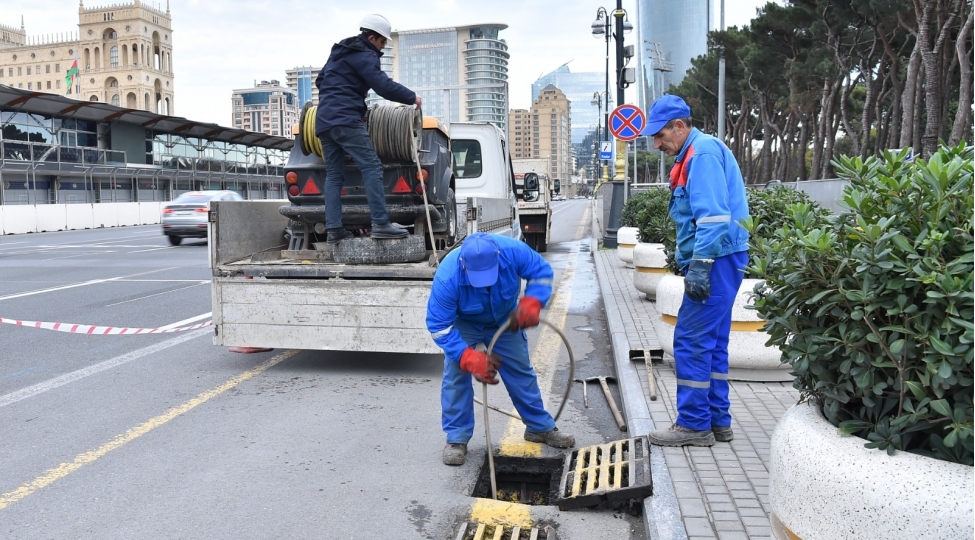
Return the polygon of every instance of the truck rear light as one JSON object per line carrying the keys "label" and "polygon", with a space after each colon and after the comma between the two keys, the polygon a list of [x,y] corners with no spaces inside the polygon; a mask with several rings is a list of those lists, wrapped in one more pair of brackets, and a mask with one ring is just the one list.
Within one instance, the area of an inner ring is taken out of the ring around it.
{"label": "truck rear light", "polygon": [[298,180],[297,174],[293,171],[291,171],[286,174],[285,178],[287,183],[290,184],[296,184]]}
{"label": "truck rear light", "polygon": [[422,195],[424,191],[425,185],[424,183],[420,182],[418,182],[415,187],[415,192]]}
{"label": "truck rear light", "polygon": [[301,192],[302,195],[318,195],[322,194],[322,192],[317,185],[312,177],[309,177],[306,181],[304,187]]}
{"label": "truck rear light", "polygon": [[429,171],[426,169],[422,169],[416,173],[415,174],[417,180],[425,181],[428,179]]}
{"label": "truck rear light", "polygon": [[398,194],[407,194],[411,193],[410,187],[403,176],[400,176],[397,181],[393,188],[392,192]]}
{"label": "truck rear light", "polygon": [[292,185],[288,187],[288,192],[289,196],[293,196],[291,197],[297,196],[300,194],[300,190],[297,185]]}

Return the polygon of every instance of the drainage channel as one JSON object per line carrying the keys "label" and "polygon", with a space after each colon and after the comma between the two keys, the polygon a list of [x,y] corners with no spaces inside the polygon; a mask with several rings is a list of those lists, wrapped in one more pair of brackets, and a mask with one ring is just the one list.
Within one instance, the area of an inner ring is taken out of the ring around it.
{"label": "drainage channel", "polygon": [[[582,508],[595,509],[608,506],[617,509],[624,509],[635,516],[641,513],[643,499],[652,494],[652,481],[649,462],[650,446],[646,437],[636,437],[572,450],[563,457],[534,457],[498,456],[494,457],[498,502],[535,506],[557,506],[560,511]],[[505,524],[468,521],[460,525],[455,540],[556,540],[557,524],[550,524],[528,527]],[[491,499],[490,471],[486,460],[481,467],[471,497],[483,499]]]}

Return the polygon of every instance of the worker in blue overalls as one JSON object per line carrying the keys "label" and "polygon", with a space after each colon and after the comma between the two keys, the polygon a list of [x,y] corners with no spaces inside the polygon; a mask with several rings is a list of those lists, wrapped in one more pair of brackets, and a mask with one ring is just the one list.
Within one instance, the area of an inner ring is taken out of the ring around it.
{"label": "worker in blue overalls", "polygon": [[[436,344],[445,351],[444,370],[441,395],[442,426],[448,440],[442,455],[445,465],[463,465],[467,452],[467,444],[472,437],[475,423],[471,377],[488,384],[497,384],[499,374],[515,408],[526,425],[524,440],[543,443],[556,448],[572,448],[575,443],[574,437],[559,431],[552,416],[545,410],[536,375],[529,358],[527,337],[523,329],[539,325],[540,311],[552,294],[553,269],[543,258],[521,241],[497,235],[474,233],[466,238],[460,247],[447,255],[437,269],[428,302],[426,324]],[[479,344],[488,345],[505,321],[509,322],[508,330],[499,337],[490,355],[485,351],[474,349]],[[522,279],[527,280],[524,297],[519,300]]]}
{"label": "worker in blue overalls", "polygon": [[692,127],[690,109],[681,97],[664,95],[653,103],[649,111],[647,131],[653,136],[654,147],[676,158],[670,177],[672,194],[668,210],[676,225],[677,237],[676,260],[684,276],[685,292],[678,314],[674,337],[674,350],[677,384],[677,420],[669,429],[656,430],[647,435],[651,443],[664,446],[712,446],[716,440],[726,442],[732,439],[728,376],[728,348],[733,305],[748,262],[748,233],[739,223],[749,214],[743,178],[733,154],[721,141]]}

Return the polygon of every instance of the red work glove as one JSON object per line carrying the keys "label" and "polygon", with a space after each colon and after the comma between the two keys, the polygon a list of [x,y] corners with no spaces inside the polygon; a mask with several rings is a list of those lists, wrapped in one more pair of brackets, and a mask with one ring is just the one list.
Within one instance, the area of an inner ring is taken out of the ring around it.
{"label": "red work glove", "polygon": [[500,357],[492,353],[490,356],[485,352],[478,351],[472,348],[466,348],[462,354],[460,361],[460,368],[464,371],[472,374],[476,380],[483,383],[495,385],[499,383],[497,376],[497,370],[500,365]]}
{"label": "red work glove", "polygon": [[508,330],[514,332],[523,329],[533,327],[539,324],[540,311],[542,307],[541,303],[538,299],[528,296],[524,296],[519,302],[518,306],[515,310],[509,317],[509,323]]}

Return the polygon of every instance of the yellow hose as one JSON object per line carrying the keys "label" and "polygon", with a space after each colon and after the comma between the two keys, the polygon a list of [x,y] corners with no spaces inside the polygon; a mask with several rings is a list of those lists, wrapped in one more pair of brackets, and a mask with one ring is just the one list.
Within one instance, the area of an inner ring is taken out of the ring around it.
{"label": "yellow hose", "polygon": [[311,106],[306,108],[301,119],[300,135],[302,144],[307,153],[309,152],[323,158],[323,152],[321,142],[315,134],[315,122],[317,110],[317,106]]}

